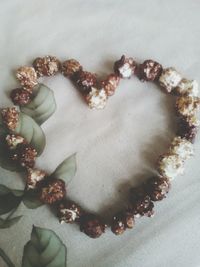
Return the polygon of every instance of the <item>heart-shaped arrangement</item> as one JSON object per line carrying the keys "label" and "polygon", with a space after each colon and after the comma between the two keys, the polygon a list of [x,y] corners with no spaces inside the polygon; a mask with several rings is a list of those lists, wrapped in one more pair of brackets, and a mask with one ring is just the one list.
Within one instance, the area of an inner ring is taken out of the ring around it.
{"label": "heart-shaped arrangement", "polygon": [[[4,168],[13,171],[26,171],[26,186],[24,191],[12,190],[4,186],[0,186],[0,198],[13,200],[3,212],[0,204],[0,215],[11,211],[18,206],[21,199],[28,208],[35,208],[42,204],[48,204],[55,210],[60,222],[71,223],[75,222],[80,224],[80,230],[92,238],[97,238],[105,232],[106,225],[110,225],[113,233],[117,235],[121,234],[127,229],[134,227],[135,219],[142,216],[152,217],[154,213],[154,201],[159,201],[165,198],[171,186],[171,180],[184,171],[184,164],[194,153],[192,144],[196,136],[199,123],[197,116],[197,112],[200,106],[200,99],[198,95],[198,85],[196,81],[186,79],[172,67],[164,69],[160,64],[152,60],[146,60],[142,64],[138,64],[131,58],[122,57],[114,63],[114,72],[106,77],[103,81],[99,81],[95,74],[85,71],[78,61],[71,59],[61,63],[56,57],[47,56],[33,60],[33,67],[25,66],[18,69],[16,73],[17,78],[21,84],[21,88],[13,89],[10,95],[15,106],[1,109],[0,120],[0,165]],[[166,93],[171,93],[177,98],[175,108],[179,121],[178,132],[164,155],[160,156],[156,166],[157,176],[152,177],[139,187],[130,189],[130,205],[113,216],[112,222],[106,224],[99,216],[85,211],[75,203],[66,197],[66,185],[75,173],[76,169],[75,154],[62,162],[52,174],[48,174],[44,171],[34,167],[36,158],[43,152],[45,145],[45,136],[40,126],[45,121],[54,113],[56,106],[53,91],[37,81],[43,76],[51,76],[60,72],[71,80],[80,91],[90,108],[95,109],[103,109],[109,97],[113,95],[122,78],[130,78],[135,74],[142,81],[149,81],[157,83]],[[19,216],[11,219],[9,214],[9,220],[0,222],[5,227],[12,224],[11,220],[18,221]]]}

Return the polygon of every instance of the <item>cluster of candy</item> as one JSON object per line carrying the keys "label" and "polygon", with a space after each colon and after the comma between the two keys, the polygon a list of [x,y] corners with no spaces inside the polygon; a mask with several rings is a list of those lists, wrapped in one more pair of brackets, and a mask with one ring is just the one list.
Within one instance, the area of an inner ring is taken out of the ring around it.
{"label": "cluster of candy", "polygon": [[[159,157],[156,169],[158,174],[149,179],[143,184],[136,188],[131,188],[130,193],[129,206],[114,215],[110,224],[112,232],[117,235],[121,234],[127,229],[133,228],[135,223],[135,218],[143,216],[152,217],[154,214],[154,202],[164,199],[169,191],[171,184],[171,180],[184,171],[184,164],[194,153],[192,144],[196,136],[199,123],[197,116],[197,112],[200,106],[200,99],[198,96],[198,83],[194,80],[189,80],[183,77],[173,68],[164,69],[160,64],[152,60],[146,60],[142,64],[138,64],[131,58],[122,57],[114,63],[113,73],[107,76],[103,81],[99,81],[96,74],[85,71],[78,61],[71,59],[67,60],[62,63],[55,57],[51,56],[47,56],[42,58],[36,58],[33,63],[33,67],[22,67],[18,69],[16,75],[21,84],[20,88],[14,89],[11,93],[11,99],[15,105],[24,106],[31,102],[34,96],[33,92],[34,88],[38,83],[38,79],[43,76],[52,76],[59,72],[72,81],[80,91],[88,104],[90,108],[101,109],[105,107],[108,97],[113,96],[121,78],[131,78],[134,74],[142,81],[150,81],[159,84],[167,93],[171,93],[177,97],[175,109],[179,120],[179,124],[177,136],[173,139],[167,153]],[[72,201],[66,198],[66,190],[64,182],[56,177],[51,177],[44,171],[35,168],[35,161],[37,154],[36,150],[21,136],[11,133],[16,126],[19,120],[19,113],[16,107],[0,109],[3,122],[10,132],[5,138],[5,142],[11,159],[16,162],[27,171],[26,186],[27,190],[33,190],[38,193],[40,200],[46,204],[52,205],[56,210],[60,222],[71,223],[75,222],[80,224],[80,230],[92,238],[100,237],[105,231],[106,225],[99,216],[86,212],[82,208]]]}

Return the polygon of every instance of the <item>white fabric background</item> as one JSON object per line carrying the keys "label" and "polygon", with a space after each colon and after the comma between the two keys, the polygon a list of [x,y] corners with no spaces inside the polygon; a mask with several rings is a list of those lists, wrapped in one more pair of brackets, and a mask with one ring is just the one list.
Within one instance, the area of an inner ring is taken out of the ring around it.
{"label": "white fabric background", "polygon": [[[166,66],[174,66],[189,78],[195,78],[200,82],[200,19],[199,15],[200,1],[183,0],[163,1],[159,0],[139,1],[108,0],[100,1],[24,0],[0,0],[0,77],[0,107],[11,105],[7,93],[17,85],[12,71],[19,66],[29,64],[37,55],[57,55],[60,59],[77,58],[87,70],[103,75],[112,72],[112,63],[123,54],[133,57],[140,62],[151,57]],[[53,78],[44,79],[44,83],[54,90],[58,106],[57,111],[43,126],[47,139],[47,147],[42,157],[38,159],[38,166],[51,172],[66,157],[77,151],[78,172],[68,188],[68,195],[91,211],[98,211],[103,215],[108,217],[124,203],[130,185],[138,184],[149,176],[159,154],[164,152],[176,127],[173,110],[173,98],[164,94],[151,83],[141,83],[136,78],[122,81],[114,97],[110,98],[106,109],[102,111],[90,111],[76,90],[67,79],[59,75]],[[0,230],[0,245],[10,256],[17,266],[21,267],[21,259],[24,245],[30,237],[32,225],[53,229],[62,238],[68,249],[68,267],[75,267],[151,267],[200,267],[200,234],[199,230],[200,216],[199,209],[200,173],[200,137],[195,144],[196,155],[186,166],[185,175],[176,179],[167,199],[156,205],[156,215],[153,219],[143,218],[138,220],[135,229],[127,232],[121,237],[114,236],[109,230],[101,238],[94,240],[79,232],[76,225],[59,225],[57,220],[46,207],[31,211],[22,206],[18,214],[26,214],[19,223],[8,230]],[[0,182],[12,187],[23,188],[23,179],[0,168]],[[0,258],[0,266],[5,266]]]}

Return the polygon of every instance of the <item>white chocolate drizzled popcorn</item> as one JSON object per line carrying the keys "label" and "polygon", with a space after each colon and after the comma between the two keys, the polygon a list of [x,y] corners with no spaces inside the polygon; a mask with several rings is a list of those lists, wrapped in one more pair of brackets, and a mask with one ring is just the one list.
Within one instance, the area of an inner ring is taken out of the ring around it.
{"label": "white chocolate drizzled popcorn", "polygon": [[17,126],[18,120],[19,122],[19,112],[17,108],[17,107],[13,106],[15,107],[4,108],[0,110],[1,112],[2,119],[4,124],[6,125],[9,130],[14,130]]}
{"label": "white chocolate drizzled popcorn", "polygon": [[17,79],[19,80],[21,84],[26,90],[31,91],[34,86],[38,84],[37,78],[37,74],[34,68],[32,67],[26,66],[22,66],[24,67],[21,67],[17,70],[16,75]]}
{"label": "white chocolate drizzled popcorn", "polygon": [[74,222],[77,218],[77,214],[76,211],[70,209],[62,208],[64,209],[60,209],[60,222],[61,224],[66,223],[64,222],[70,223]]}
{"label": "white chocolate drizzled popcorn", "polygon": [[54,75],[58,72],[60,67],[60,63],[58,59],[56,57],[52,56],[46,56],[42,58],[40,57],[36,58],[33,63],[34,68],[36,72],[39,77],[44,76],[50,76]]}
{"label": "white chocolate drizzled popcorn", "polygon": [[17,149],[15,148],[20,144],[25,143],[25,139],[21,136],[13,134],[10,134],[6,136],[6,140],[7,144],[11,150]]}
{"label": "white chocolate drizzled popcorn", "polygon": [[61,224],[65,222],[66,223],[72,223],[78,220],[80,220],[79,219],[83,213],[82,209],[75,203],[71,201],[67,200],[66,200],[62,202],[58,205],[58,213],[57,213],[59,220]]}
{"label": "white chocolate drizzled popcorn", "polygon": [[188,125],[192,127],[192,126],[199,127],[200,126],[200,122],[196,116],[194,115],[190,116],[185,117],[185,121],[189,124]]}
{"label": "white chocolate drizzled popcorn", "polygon": [[200,98],[196,97],[187,96],[183,96],[178,98],[177,97],[176,104],[176,109],[178,113],[184,116],[187,116],[194,117],[194,116],[200,107]]}
{"label": "white chocolate drizzled popcorn", "polygon": [[198,84],[196,80],[192,80],[182,79],[176,88],[176,93],[177,91],[180,95],[197,96],[198,96],[199,91],[198,88]]}
{"label": "white chocolate drizzled popcorn", "polygon": [[190,158],[194,155],[194,151],[192,143],[185,139],[186,138],[182,138],[178,136],[173,139],[173,140],[170,147],[170,153],[175,154],[177,154],[182,161],[186,160]]}
{"label": "white chocolate drizzled popcorn", "polygon": [[51,63],[50,61],[48,66],[49,68],[48,75],[50,76],[59,71],[59,69],[57,63],[53,61],[51,61]]}
{"label": "white chocolate drizzled popcorn", "polygon": [[183,174],[184,172],[184,163],[177,154],[165,153],[167,154],[162,155],[159,160],[158,165],[158,171],[160,174],[161,175],[168,178],[172,180],[173,179],[180,174]]}
{"label": "white chocolate drizzled popcorn", "polygon": [[99,90],[93,87],[92,87],[90,92],[89,93],[86,97],[86,101],[91,109],[103,109],[106,105],[107,99],[107,95],[104,89],[101,89]]}
{"label": "white chocolate drizzled popcorn", "polygon": [[135,61],[130,57],[128,58],[123,55],[119,60],[114,63],[114,69],[115,73],[121,77],[122,78],[129,78],[135,73],[137,65]]}
{"label": "white chocolate drizzled popcorn", "polygon": [[162,87],[169,93],[176,87],[182,79],[182,76],[173,68],[171,67],[163,70],[161,75],[159,79],[159,82]]}
{"label": "white chocolate drizzled popcorn", "polygon": [[43,171],[38,169],[33,169],[29,168],[28,170],[27,185],[27,189],[35,189],[37,186],[38,182],[42,181],[47,175],[46,172]]}
{"label": "white chocolate drizzled popcorn", "polygon": [[118,69],[119,71],[119,72],[123,78],[130,78],[132,75],[132,71],[133,73],[131,66],[130,68],[130,64],[128,63],[126,63]]}

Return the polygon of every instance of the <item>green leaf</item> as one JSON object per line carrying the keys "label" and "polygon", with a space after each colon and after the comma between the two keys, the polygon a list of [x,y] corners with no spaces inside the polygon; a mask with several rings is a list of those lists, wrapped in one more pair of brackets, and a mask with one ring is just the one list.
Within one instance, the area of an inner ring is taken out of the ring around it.
{"label": "green leaf", "polygon": [[0,215],[5,214],[17,208],[20,203],[22,199],[23,191],[19,190],[14,190],[10,189],[7,187],[3,185],[0,185]]}
{"label": "green leaf", "polygon": [[56,103],[54,95],[54,92],[49,88],[43,84],[39,84],[38,86],[34,88],[34,97],[30,103],[25,106],[22,107],[21,110],[24,113],[30,116],[31,117],[40,125],[44,122],[55,112],[56,108]]}
{"label": "green leaf", "polygon": [[14,133],[16,133],[24,137],[27,141],[29,143],[35,148],[38,153],[38,155],[41,155],[44,149],[46,142],[45,134],[44,133],[40,126],[29,116],[21,112],[19,116],[20,116],[20,118],[16,128],[14,131]]}
{"label": "green leaf", "polygon": [[38,194],[36,192],[32,191],[26,191],[23,198],[23,202],[26,207],[30,209],[35,209],[43,205],[43,204],[38,198]]}
{"label": "green leaf", "polygon": [[7,195],[5,194],[11,193],[16,196],[19,197],[23,196],[24,192],[24,190],[21,190],[11,189],[4,185],[0,184],[0,196]]}
{"label": "green leaf", "polygon": [[9,219],[4,219],[0,218],[0,229],[10,228],[12,226],[18,222],[23,216],[21,215],[19,216],[17,216],[13,218]]}
{"label": "green leaf", "polygon": [[75,174],[77,169],[76,164],[76,154],[73,154],[62,162],[51,175],[51,177],[59,178],[60,179],[64,180],[67,185],[70,181],[71,181]]}
{"label": "green leaf", "polygon": [[58,236],[52,231],[48,229],[36,227],[34,225],[33,228],[31,236],[31,240],[25,245],[22,263],[22,267],[66,267],[66,259],[67,251],[65,246]]}
{"label": "green leaf", "polygon": [[0,248],[0,257],[2,257],[2,258],[7,265],[9,267],[15,267],[15,266],[11,261],[4,251]]}
{"label": "green leaf", "polygon": [[13,189],[11,190],[14,195],[18,197],[22,197],[24,194],[24,190],[15,190]]}

